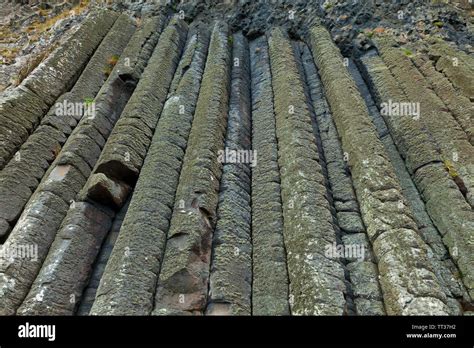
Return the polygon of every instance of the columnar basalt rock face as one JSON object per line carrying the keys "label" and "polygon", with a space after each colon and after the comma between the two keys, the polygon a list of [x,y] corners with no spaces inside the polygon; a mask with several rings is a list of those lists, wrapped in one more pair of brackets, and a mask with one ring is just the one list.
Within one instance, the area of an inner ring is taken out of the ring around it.
{"label": "columnar basalt rock face", "polygon": [[441,72],[437,71],[432,61],[431,61],[425,57],[417,57],[413,59],[414,63],[427,80],[427,83],[430,85],[446,106],[466,133],[469,141],[474,146],[474,107],[472,102],[462,94],[458,93],[452,84]]}
{"label": "columnar basalt rock face", "polygon": [[251,166],[257,165],[258,157],[257,152],[251,152],[250,126],[250,74],[248,41],[241,33],[233,35],[231,86],[229,101],[229,110],[226,140],[220,158],[223,163],[223,173],[221,179],[216,228],[213,236],[212,255],[209,283],[209,297],[206,314],[211,315],[251,315],[251,288],[252,276],[251,257],[252,253],[251,236],[251,207],[250,203],[251,195],[250,180]]}
{"label": "columnar basalt rock face", "polygon": [[[98,290],[92,313],[97,314],[122,313],[149,314],[153,308],[153,297],[165,247],[166,237],[174,202],[180,172],[192,122],[209,43],[209,35],[205,32],[197,32],[197,28],[190,28],[186,47],[171,87],[171,92],[166,102],[137,184],[117,241]],[[156,198],[160,200],[159,204],[154,208]]]}
{"label": "columnar basalt rock face", "polygon": [[347,151],[355,188],[361,207],[361,212],[377,259],[385,305],[388,314],[447,314],[446,298],[439,285],[427,259],[425,244],[418,234],[417,227],[408,208],[392,166],[368,114],[367,108],[350,76],[345,68],[343,59],[324,28],[316,27],[311,30],[310,39],[315,60],[320,72],[337,128],[341,137],[343,149]]}
{"label": "columnar basalt rock face", "polygon": [[[17,152],[17,158],[12,159],[0,174],[0,211],[4,212],[0,218],[5,220],[11,225],[17,219],[31,195],[37,187],[49,164],[55,159],[65,141],[84,114],[88,107],[86,103],[95,98],[108,76],[103,72],[109,60],[120,55],[127,44],[135,29],[130,19],[125,15],[121,15],[116,21],[90,60],[76,83],[70,91],[62,95],[50,109],[46,116],[42,120],[39,126]],[[0,231],[4,238],[8,231]],[[76,108],[79,104],[83,109]],[[93,116],[91,111],[89,117]],[[73,112],[69,112],[72,107]]]}
{"label": "columnar basalt rock face", "polygon": [[[421,40],[417,49],[388,30],[361,33],[349,48],[339,36],[333,39],[322,25],[311,26],[320,18],[289,18],[287,13],[264,22],[249,16],[239,25],[231,14],[228,23],[214,20],[215,16],[176,13],[168,6],[159,7],[141,2],[127,4],[123,13],[97,9],[78,19],[83,25],[15,88],[0,98],[0,315],[470,315],[474,304],[474,252],[472,102],[473,59],[453,45],[440,41]],[[75,106],[73,113],[63,112],[69,102]],[[141,19],[127,16],[143,12]]]}
{"label": "columnar basalt rock face", "polygon": [[464,52],[453,47],[442,41],[441,41],[435,39],[430,42],[429,53],[435,62],[436,69],[440,72],[443,73],[464,96],[472,101],[474,100],[474,59],[469,55]]}
{"label": "columnar basalt rock face", "polygon": [[[457,264],[462,272],[463,281],[472,299],[472,260],[469,261],[473,245],[472,238],[474,226],[472,209],[456,184],[445,169],[433,138],[429,135],[421,122],[410,117],[399,117],[387,115],[382,115],[391,131],[394,142],[401,154],[405,159],[405,164],[425,202],[424,206],[432,221],[443,237],[443,241],[454,261],[461,257],[461,264]],[[377,56],[366,56],[361,59],[362,67],[380,105],[383,100],[409,100],[381,58]],[[429,226],[429,222],[422,225]],[[416,163],[416,155],[418,155],[418,160]],[[418,161],[423,158],[422,162]]]}
{"label": "columnar basalt rock face", "polygon": [[269,38],[269,48],[275,104],[276,128],[278,143],[278,162],[280,166],[285,245],[287,252],[291,314],[308,315],[343,315],[345,306],[343,277],[344,272],[339,262],[326,256],[325,251],[327,245],[333,245],[336,241],[336,237],[329,205],[326,196],[326,189],[313,133],[310,115],[306,105],[304,92],[290,43],[280,29],[275,29]]}
{"label": "columnar basalt rock face", "polygon": [[[216,222],[216,211],[218,200],[219,184],[222,172],[222,164],[218,159],[218,151],[223,148],[228,110],[231,50],[228,37],[229,33],[226,23],[218,22],[214,27],[209,47],[209,52],[190,135],[176,193],[176,200],[166,242],[166,247],[157,286],[153,315],[178,314],[202,314],[206,308],[210,266],[212,237]],[[178,205],[184,201],[184,208]]]}
{"label": "columnar basalt rock face", "polygon": [[101,247],[94,264],[93,269],[90,275],[90,278],[84,290],[80,299],[75,302],[79,302],[75,313],[78,315],[89,315],[96,296],[99,285],[105,270],[106,266],[116,242],[124,219],[129,207],[130,199],[129,199],[115,216],[112,226],[105,239]]}
{"label": "columnar basalt rock face", "polygon": [[419,118],[423,123],[430,135],[435,139],[440,150],[441,158],[444,162],[448,162],[458,174],[458,178],[464,187],[465,191],[464,194],[471,206],[474,206],[474,198],[472,194],[474,187],[474,148],[469,142],[466,134],[453,116],[449,113],[444,104],[434,91],[430,90],[424,76],[416,68],[409,58],[398,48],[394,48],[391,39],[382,38],[377,41],[382,58],[390,70],[398,80],[403,91],[419,104],[420,110]]}
{"label": "columnar basalt rock face", "polygon": [[112,220],[114,215],[112,210],[85,202],[77,202],[70,209],[59,230],[40,271],[27,296],[17,311],[18,315],[71,315],[82,294],[83,289],[90,274],[91,266],[97,255],[102,241],[112,224]]}
{"label": "columnar basalt rock face", "polygon": [[[96,98],[97,110],[95,117],[83,117],[68,139],[63,148],[44,176],[42,181],[31,198],[3,247],[5,251],[18,245],[37,244],[38,252],[36,260],[26,260],[22,259],[10,260],[1,259],[2,287],[5,292],[1,300],[4,304],[1,309],[7,313],[12,313],[25,295],[27,290],[36,276],[60,225],[67,212],[69,205],[75,200],[77,195],[85,183],[113,126],[126,103],[133,89],[119,81],[117,71],[126,63],[124,59],[118,62],[108,81],[103,87]],[[128,52],[133,55],[144,53],[139,51]],[[8,289],[13,290],[14,294],[10,293]]]}
{"label": "columnar basalt rock face", "polygon": [[[316,137],[320,137],[320,158],[324,157],[323,167],[326,171],[328,195],[331,199],[331,204],[334,208],[333,215],[335,222],[339,228],[339,238],[338,243],[345,248],[359,248],[360,253],[344,257],[349,281],[356,313],[362,315],[381,315],[385,313],[378,277],[378,271],[371,246],[368,240],[362,220],[359,205],[353,187],[352,179],[347,166],[347,153],[344,153],[338,138],[338,134],[328,104],[324,95],[324,91],[309,48],[305,45],[301,49],[301,55],[313,109],[314,117],[317,128]],[[346,294],[346,301],[351,301],[350,294]]]}
{"label": "columnar basalt rock face", "polygon": [[[443,290],[448,298],[448,305],[450,308],[450,314],[456,315],[460,313],[460,303],[456,300],[459,298],[469,302],[469,296],[465,290],[460,279],[459,272],[447,256],[448,252],[442,240],[442,236],[437,229],[431,220],[426,210],[422,197],[418,191],[415,184],[406,167],[389,132],[382,116],[379,112],[363,78],[355,66],[355,64],[350,64],[350,71],[359,89],[363,92],[363,96],[369,109],[369,114],[377,128],[380,138],[384,144],[388,156],[394,167],[395,172],[400,183],[402,191],[413,214],[414,219],[417,224],[420,235],[428,247],[427,252],[430,263]],[[397,91],[396,84],[387,74],[389,70],[379,70],[383,74],[387,81],[391,81],[392,92]],[[361,69],[366,76],[366,80],[370,83],[371,80],[365,69]],[[371,84],[371,88],[375,91],[375,86]],[[385,93],[385,89],[379,91]],[[403,94],[399,89],[399,93]],[[386,81],[382,79],[380,81]]]}
{"label": "columnar basalt rock face", "polygon": [[290,315],[289,308],[288,279],[285,245],[283,238],[283,223],[280,178],[280,173],[278,163],[278,147],[276,137],[274,109],[274,99],[272,85],[272,78],[266,37],[264,36],[251,42],[250,46],[251,68],[252,106],[252,149],[256,152],[259,159],[258,165],[252,168],[252,249],[253,269],[252,297],[253,315]]}
{"label": "columnar basalt rock face", "polygon": [[[187,30],[187,25],[183,21],[174,19],[163,32],[134,93],[127,104],[102,153],[94,173],[103,173],[110,178],[122,181],[131,186],[135,184],[149,146],[160,115],[183,48]],[[150,86],[155,86],[151,90]]]}
{"label": "columnar basalt rock face", "polygon": [[62,46],[52,53],[50,57],[36,68],[12,94],[5,98],[0,104],[0,117],[2,124],[0,131],[1,138],[0,157],[0,169],[4,167],[18,148],[26,139],[29,133],[35,129],[44,114],[53,104],[57,98],[71,87],[80,75],[82,70],[95,50],[114,23],[118,16],[115,12],[101,10],[91,14],[78,31]]}

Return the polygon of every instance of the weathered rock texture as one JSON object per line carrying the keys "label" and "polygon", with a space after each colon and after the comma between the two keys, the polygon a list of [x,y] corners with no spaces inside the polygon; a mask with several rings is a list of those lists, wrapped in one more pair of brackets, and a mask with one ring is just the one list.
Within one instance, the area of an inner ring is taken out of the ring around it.
{"label": "weathered rock texture", "polygon": [[283,223],[280,178],[280,173],[278,163],[278,147],[276,138],[273,89],[268,52],[267,39],[263,36],[251,42],[250,46],[252,93],[252,147],[259,159],[258,165],[252,168],[252,225],[253,265],[252,302],[254,315],[289,315],[288,277],[286,262],[286,254],[283,236]]}
{"label": "weathered rock texture", "polygon": [[[286,20],[288,8],[278,5],[277,18],[245,18],[239,25],[231,14],[229,24],[192,12],[168,16],[169,6],[159,7],[159,15],[142,1],[129,5],[130,12],[148,14],[139,20],[108,10],[93,11],[76,32],[17,87],[0,98],[0,315],[457,315],[472,314],[474,293],[474,162],[472,114],[473,58],[458,47],[439,41],[422,40],[416,49],[386,30],[361,35],[353,56],[344,58],[327,31],[311,13],[332,13],[327,8]],[[92,105],[94,113],[81,109],[69,114],[60,111],[66,103]],[[403,103],[420,107],[416,114],[386,108]]]}
{"label": "weathered rock texture", "polygon": [[[166,242],[166,247],[157,286],[153,314],[159,315],[174,314],[202,314],[205,310],[207,302],[213,232],[216,225],[216,213],[220,180],[222,173],[222,164],[218,159],[218,153],[223,147],[227,122],[230,74],[231,51],[229,45],[229,33],[227,25],[219,21],[214,27],[209,47],[209,52],[192,126],[176,193],[176,199]],[[179,205],[184,201],[184,208]]]}
{"label": "weathered rock texture", "polygon": [[83,23],[78,31],[63,45],[55,51],[27,77],[17,89],[0,102],[0,118],[1,122],[0,133],[0,169],[2,169],[11,158],[20,145],[26,140],[28,136],[37,126],[46,112],[53,104],[60,95],[70,89],[102,40],[114,23],[118,16],[117,13],[105,10],[100,10],[91,14]]}
{"label": "weathered rock texture", "polygon": [[410,209],[407,205],[393,167],[370,119],[367,108],[353,80],[346,69],[341,55],[331,40],[329,33],[323,27],[316,27],[311,30],[310,39],[316,64],[318,66],[335,122],[341,138],[343,149],[347,152],[355,189],[359,200],[362,216],[377,259],[385,306],[388,314],[404,315],[421,313],[430,314],[447,314],[446,298],[428,262],[426,246],[420,237]]}

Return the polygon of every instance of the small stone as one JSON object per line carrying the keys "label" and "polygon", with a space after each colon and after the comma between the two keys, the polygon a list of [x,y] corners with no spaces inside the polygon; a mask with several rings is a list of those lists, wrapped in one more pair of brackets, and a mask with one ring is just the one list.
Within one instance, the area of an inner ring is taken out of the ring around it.
{"label": "small stone", "polygon": [[119,208],[124,204],[126,200],[131,189],[132,188],[123,182],[110,179],[106,175],[102,173],[98,173],[93,175],[87,187],[87,191],[86,196],[90,199],[106,205],[112,205]]}

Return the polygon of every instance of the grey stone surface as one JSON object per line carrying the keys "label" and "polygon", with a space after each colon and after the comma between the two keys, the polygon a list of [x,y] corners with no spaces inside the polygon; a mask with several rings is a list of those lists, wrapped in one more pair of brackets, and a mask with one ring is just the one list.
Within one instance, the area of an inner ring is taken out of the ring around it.
{"label": "grey stone surface", "polygon": [[[391,38],[384,38],[376,41],[382,58],[407,95],[420,105],[420,120],[431,136],[439,147],[441,160],[445,163],[449,163],[456,173],[457,180],[460,180],[466,191],[465,195],[472,208],[474,205],[474,198],[471,193],[474,192],[474,148],[468,140],[468,137],[459,124],[448,110],[443,102],[430,87],[429,83],[422,74],[414,65],[410,58],[406,56],[400,48],[395,48],[391,46],[392,42]],[[449,65],[453,66],[451,59]],[[469,76],[469,72],[465,73]]]}
{"label": "grey stone surface", "polygon": [[151,138],[159,118],[184,45],[187,28],[187,24],[180,20],[173,20],[164,31],[132,96],[128,102],[119,120],[115,126],[99,159],[95,173],[103,173],[109,177],[118,179],[131,186],[135,185],[138,175],[151,142]]}
{"label": "grey stone surface", "polygon": [[69,210],[50,248],[47,256],[28,294],[17,311],[18,315],[72,315],[91,272],[92,265],[99,251],[103,238],[110,229],[114,213],[109,209],[82,202],[76,202]]}
{"label": "grey stone surface", "polygon": [[276,123],[276,131],[278,142],[278,160],[281,176],[281,188],[284,223],[284,237],[287,254],[287,264],[290,282],[289,287],[291,313],[295,315],[342,315],[345,305],[344,290],[344,271],[339,262],[324,255],[325,246],[336,242],[336,236],[332,221],[329,203],[326,197],[326,189],[321,166],[318,162],[318,153],[313,132],[310,114],[306,103],[304,90],[290,42],[281,29],[274,29],[269,38],[269,49],[274,95]]}
{"label": "grey stone surface", "polygon": [[80,315],[89,315],[90,311],[95,299],[98,287],[108,261],[117,239],[124,219],[129,206],[130,198],[116,215],[113,221],[111,229],[108,232],[93,266],[93,269],[90,275],[87,285],[84,290],[77,306],[75,314]]}
{"label": "grey stone surface", "polygon": [[[174,203],[176,190],[200,88],[209,42],[208,32],[198,32],[196,27],[191,27],[188,33],[188,40],[171,86],[171,91],[165,104],[147,155],[119,236],[97,292],[97,298],[92,309],[93,314],[118,314],[125,313],[150,314],[153,308],[153,298],[165,248],[166,239]],[[138,280],[136,275],[145,272],[149,275]],[[184,108],[184,113],[179,112]],[[124,275],[123,270],[128,270]],[[186,65],[190,68],[185,70]]]}
{"label": "grey stone surface", "polygon": [[[222,172],[222,165],[218,159],[218,151],[223,147],[227,122],[230,75],[231,50],[228,37],[229,33],[228,26],[222,22],[217,22],[214,27],[209,47],[209,52],[195,113],[177,189],[175,205],[166,242],[166,247],[156,290],[153,314],[157,315],[176,314],[203,314],[207,305],[211,254],[212,235],[216,224],[216,211],[218,200],[219,184]],[[184,200],[185,213],[178,205]]]}
{"label": "grey stone surface", "polygon": [[[416,224],[412,219],[410,210],[404,204],[400,210],[393,202],[405,201],[394,171],[381,142],[378,138],[375,127],[371,122],[366,105],[344,65],[340,52],[332,42],[326,29],[314,26],[311,30],[310,40],[312,51],[325,88],[327,97],[343,147],[348,154],[353,181],[367,232],[374,247],[374,253],[377,259],[381,285],[387,314],[448,314],[447,299],[428,264],[426,253],[418,252],[426,247],[423,240],[419,237]],[[430,307],[422,306],[428,301],[432,303]]]}
{"label": "grey stone surface", "polygon": [[[209,284],[209,296],[206,315],[251,315],[252,265],[251,218],[250,174],[252,163],[224,163],[220,187],[216,227],[213,237],[211,266]],[[250,80],[249,49],[247,40],[241,33],[233,34],[231,83],[227,132],[225,144],[225,149],[236,151],[251,151],[250,127]],[[258,166],[258,152],[256,159]]]}
{"label": "grey stone surface", "polygon": [[[400,179],[402,187],[414,214],[415,219],[424,239],[428,243],[438,259],[446,257],[441,244],[445,244],[450,251],[454,251],[459,258],[458,249],[450,249],[446,242],[453,238],[445,238],[443,243],[440,243],[440,238],[448,233],[459,238],[458,236],[468,235],[472,229],[472,211],[456,185],[451,179],[443,166],[435,144],[426,134],[426,130],[422,130],[421,123],[409,118],[389,117],[383,116],[390,129],[391,137],[387,137],[383,140],[388,153]],[[377,56],[364,56],[361,60],[361,67],[379,103],[383,100],[406,100],[405,93],[398,84],[381,58]],[[420,158],[429,153],[434,154],[426,157],[428,161],[420,168],[412,158]],[[440,236],[429,232],[432,225],[439,231]],[[470,243],[463,242],[463,248],[470,248]],[[435,197],[437,203],[429,202],[429,197]],[[412,174],[412,180],[404,170],[405,165],[408,172]],[[463,273],[469,274],[471,267],[467,267]],[[397,146],[392,145],[391,138]],[[400,155],[404,158],[404,165]],[[420,138],[413,142],[416,137]],[[464,263],[464,268],[468,264]]]}
{"label": "grey stone surface", "polygon": [[[56,50],[26,78],[16,90],[0,101],[0,118],[7,127],[0,129],[0,139],[3,143],[0,161],[0,170],[4,167],[21,144],[28,139],[26,135],[34,130],[48,109],[59,96],[71,88],[99,44],[117,19],[118,13],[106,10],[93,11],[82,24],[78,31],[72,35],[66,43]],[[12,117],[17,122],[17,126],[5,124],[5,120]],[[27,134],[20,132],[23,130],[27,132]]]}
{"label": "grey stone surface", "polygon": [[257,151],[258,161],[256,166],[252,168],[252,238],[253,250],[252,315],[287,315],[291,312],[289,308],[288,277],[286,265],[286,255],[283,234],[283,223],[279,168],[278,163],[278,148],[276,136],[274,108],[274,102],[267,42],[266,37],[263,36],[251,42],[250,47],[252,95],[252,150]]}
{"label": "grey stone surface", "polygon": [[[108,59],[116,55],[120,55],[134,31],[134,27],[128,17],[124,15],[118,18],[93,55],[74,86],[71,90],[60,97],[41,121],[40,125],[20,148],[18,152],[19,156],[18,160],[12,159],[0,174],[0,191],[6,191],[1,197],[9,201],[0,203],[0,210],[10,211],[9,222],[13,223],[18,217],[30,197],[32,192],[36,189],[48,166],[58,156],[62,146],[71,132],[83,115],[70,115],[66,114],[56,115],[57,110],[56,105],[66,102],[69,106],[78,103],[84,103],[87,97],[94,99],[107,78],[103,71]],[[22,192],[27,186],[31,191],[30,195],[25,195],[18,199],[16,192]],[[12,185],[10,178],[16,178],[16,185]],[[39,163],[46,164],[38,167]],[[86,147],[81,142],[80,146]]]}

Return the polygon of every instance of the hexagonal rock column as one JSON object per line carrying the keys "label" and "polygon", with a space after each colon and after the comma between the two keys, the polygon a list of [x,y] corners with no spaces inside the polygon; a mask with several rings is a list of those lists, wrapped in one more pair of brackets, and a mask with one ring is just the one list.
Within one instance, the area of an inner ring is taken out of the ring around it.
{"label": "hexagonal rock column", "polygon": [[220,187],[216,229],[213,236],[211,272],[209,286],[209,300],[206,310],[206,315],[251,315],[252,251],[251,238],[250,175],[251,168],[257,159],[251,151],[250,126],[250,94],[249,55],[247,39],[241,33],[233,34],[233,52],[228,123],[225,147],[222,151],[223,171]]}
{"label": "hexagonal rock column", "polygon": [[[173,19],[163,33],[134,92],[112,132],[97,163],[96,167],[83,192],[84,198],[89,196],[99,203],[106,205],[114,205],[112,192],[104,193],[110,188],[123,185],[134,186],[151,142],[152,137],[159,119],[186,40],[187,24],[179,19]],[[104,185],[105,180],[96,180],[95,175],[103,173],[111,180],[115,181],[115,185]],[[96,194],[102,190],[103,194]]]}
{"label": "hexagonal rock column", "polygon": [[[448,247],[451,256],[461,270],[463,281],[472,299],[474,298],[474,213],[456,185],[443,166],[440,156],[436,149],[436,145],[427,134],[420,121],[415,120],[411,117],[402,117],[386,115],[382,115],[388,127],[399,152],[405,160],[404,163],[424,201],[426,211],[442,236],[444,244]],[[389,100],[406,100],[407,98],[388,68],[379,56],[363,56],[361,60],[361,66],[372,87],[379,102]]]}
{"label": "hexagonal rock column", "polygon": [[421,238],[403,196],[393,168],[368,114],[368,110],[355,84],[345,67],[341,54],[332,41],[330,35],[325,28],[317,26],[311,29],[309,36],[314,59],[320,73],[338,132],[341,138],[343,149],[347,152],[355,189],[360,205],[362,216],[377,259],[385,307],[388,315],[439,314],[447,314],[446,297],[430,267],[426,252],[426,246]]}
{"label": "hexagonal rock column", "polygon": [[350,283],[351,293],[353,298],[346,296],[348,303],[348,312],[352,309],[349,301],[353,300],[355,308],[353,309],[357,315],[385,315],[385,310],[378,277],[378,271],[371,246],[361,217],[359,205],[353,187],[352,178],[346,162],[347,158],[343,152],[336,127],[324,94],[324,90],[311,53],[307,45],[303,44],[301,57],[310,94],[314,112],[313,116],[317,125],[317,136],[319,136],[327,173],[328,194],[330,195],[335,211],[335,221],[339,227],[340,246],[352,251],[352,255],[348,253],[342,257],[348,275],[347,279]]}
{"label": "hexagonal rock column", "polygon": [[283,236],[283,218],[281,197],[280,174],[278,163],[278,146],[276,134],[272,80],[266,35],[250,42],[252,109],[252,149],[257,153],[258,159],[257,165],[252,168],[252,249],[253,271],[252,294],[252,315],[290,315],[289,300],[288,275],[286,263],[286,254]]}
{"label": "hexagonal rock column", "polygon": [[429,55],[433,58],[436,69],[448,77],[455,87],[459,91],[467,98],[474,102],[474,58],[466,53],[448,45],[448,43],[438,38],[434,38],[429,41]]}
{"label": "hexagonal rock column", "polygon": [[344,295],[344,271],[339,261],[324,254],[328,246],[337,242],[329,203],[326,197],[325,181],[319,161],[319,156],[310,116],[301,79],[290,42],[281,29],[277,28],[272,31],[269,40],[269,48],[276,117],[276,131],[278,142],[278,159],[281,176],[281,192],[283,205],[284,239],[287,252],[287,264],[289,276],[289,286],[291,313],[295,315],[340,315],[344,313],[346,303]]}
{"label": "hexagonal rock column", "polygon": [[[103,71],[112,57],[120,56],[135,30],[134,26],[127,15],[121,15],[116,21],[97,49],[76,83],[70,91],[62,95],[51,108],[48,113],[41,121],[40,125],[21,147],[17,153],[18,157],[11,160],[5,168],[0,172],[0,220],[6,220],[11,226],[19,216],[30,197],[37,187],[49,165],[56,157],[65,141],[84,114],[85,107],[76,111],[77,104],[85,106],[86,100],[94,99],[108,77]],[[8,232],[0,228],[0,236],[5,237]],[[74,108],[74,112],[69,113],[69,107]]]}
{"label": "hexagonal rock column", "polygon": [[70,209],[59,230],[40,271],[27,296],[17,311],[18,315],[72,315],[79,299],[81,298],[83,288],[90,275],[92,264],[99,250],[102,240],[111,227],[114,215],[113,210],[86,202],[76,202]]}
{"label": "hexagonal rock column", "polygon": [[[97,108],[95,117],[83,117],[65,144],[62,150],[45,175],[42,181],[26,206],[15,227],[2,248],[12,248],[18,245],[38,245],[38,260],[19,259],[9,260],[4,259],[0,260],[0,313],[12,314],[23,300],[40,269],[58,229],[69,208],[69,204],[75,200],[77,195],[84,185],[100,155],[105,142],[133,90],[128,79],[122,80],[121,76],[118,71],[128,65],[128,61],[123,56],[117,63],[108,81],[103,87],[96,98]],[[132,58],[139,54],[140,59],[131,59],[130,62],[138,62],[147,55],[148,49],[128,51]],[[137,74],[141,67],[137,67]],[[134,70],[135,66],[129,66]]]}
{"label": "hexagonal rock column", "polygon": [[53,104],[59,96],[71,88],[99,44],[117,19],[118,13],[106,10],[100,10],[92,12],[77,31],[60,47],[56,50],[25,79],[15,91],[0,101],[0,169],[2,169],[20,146],[39,123],[45,113]]}
{"label": "hexagonal rock column", "polygon": [[474,104],[465,96],[457,91],[446,76],[442,72],[437,71],[432,61],[426,57],[416,57],[411,59],[426,79],[428,84],[435,91],[438,96],[444,103],[460,125],[467,134],[469,142],[474,146]]}
{"label": "hexagonal rock column", "polygon": [[180,173],[198,97],[209,43],[209,34],[204,30],[198,31],[196,27],[190,27],[187,44],[171,86],[171,90],[165,104],[142,169],[134,191],[130,205],[121,228],[120,233],[102,277],[92,309],[90,314],[125,314],[148,315],[152,311],[155,289],[163,255]]}
{"label": "hexagonal rock column", "polygon": [[[406,94],[412,99],[408,102],[418,103],[420,109],[419,120],[427,130],[439,147],[441,159],[452,167],[457,174],[458,185],[462,185],[467,201],[474,207],[474,147],[469,143],[467,135],[453,116],[449,113],[441,99],[432,90],[424,77],[400,48],[393,47],[393,40],[389,37],[375,39],[382,58]],[[404,114],[399,117],[406,117]]]}
{"label": "hexagonal rock column", "polygon": [[176,194],[176,202],[172,217],[156,293],[153,314],[157,315],[174,314],[203,314],[207,301],[212,237],[216,222],[216,210],[218,201],[219,185],[222,172],[222,165],[218,159],[218,151],[223,148],[227,121],[231,56],[228,37],[229,33],[227,25],[222,22],[217,22],[214,27],[209,48],[209,53],[192,127]]}

